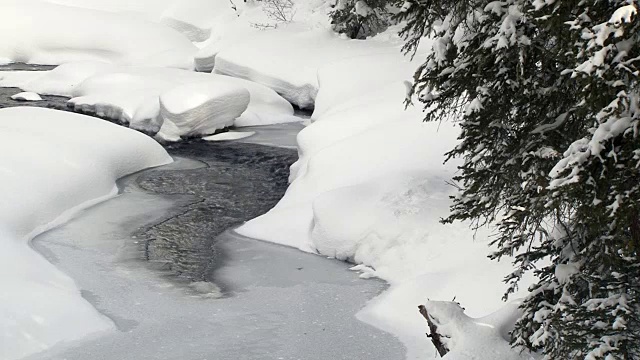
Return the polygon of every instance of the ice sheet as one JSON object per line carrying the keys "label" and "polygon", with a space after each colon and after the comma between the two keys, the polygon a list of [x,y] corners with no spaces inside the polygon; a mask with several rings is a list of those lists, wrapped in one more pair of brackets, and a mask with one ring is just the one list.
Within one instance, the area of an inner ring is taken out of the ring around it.
{"label": "ice sheet", "polygon": [[64,226],[38,237],[33,245],[58,267],[74,278],[86,298],[100,311],[114,321],[119,330],[104,336],[59,346],[48,352],[34,356],[29,359],[180,359],[199,359],[402,359],[405,350],[395,338],[357,320],[353,317],[367,301],[386,287],[379,280],[362,280],[343,263],[315,255],[226,233],[220,237],[217,247],[224,256],[214,276],[224,295],[220,300],[214,294],[206,294],[152,271],[137,260],[137,245],[127,235],[138,226],[163,217],[180,198],[145,194],[135,187],[131,187],[117,198],[94,207]]}

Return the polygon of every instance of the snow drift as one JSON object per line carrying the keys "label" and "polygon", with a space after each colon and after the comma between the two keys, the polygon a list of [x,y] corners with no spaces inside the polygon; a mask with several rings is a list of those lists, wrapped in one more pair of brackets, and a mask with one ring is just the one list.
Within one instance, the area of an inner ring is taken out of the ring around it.
{"label": "snow drift", "polygon": [[[373,301],[359,314],[359,318],[396,334],[408,348],[408,359],[419,359],[435,351],[424,335],[426,324],[415,308],[427,299],[448,300],[455,298],[462,303],[472,316],[482,316],[504,307],[501,297],[505,287],[500,279],[512,269],[508,262],[499,263],[487,260],[489,229],[472,230],[465,224],[442,225],[438,220],[449,213],[450,197],[456,190],[447,184],[456,170],[457,162],[444,163],[444,153],[457,144],[458,128],[450,122],[423,123],[421,110],[404,106],[408,83],[416,65],[410,63],[400,55],[399,43],[384,34],[376,40],[367,40],[358,45],[369,49],[352,49],[340,38],[326,41],[343,42],[332,49],[340,55],[317,69],[319,90],[315,99],[314,122],[298,134],[299,160],[291,167],[290,186],[282,200],[268,213],[249,222],[238,229],[238,233],[357,263],[353,270],[361,271],[363,277],[377,276],[388,281],[392,288]],[[216,67],[226,67],[223,50],[216,56]],[[320,51],[309,49],[304,56],[322,58]],[[510,349],[504,356],[517,355],[502,338],[503,348]],[[249,64],[247,68],[269,66]],[[396,52],[378,51],[382,48]],[[473,336],[466,332],[460,336]]]}
{"label": "snow drift", "polygon": [[190,41],[199,42],[207,40],[211,34],[212,28],[215,24],[217,17],[233,13],[230,1],[220,0],[111,0],[107,1],[101,0],[43,0],[51,3],[87,9],[103,11],[140,18],[164,24],[185,35]]}
{"label": "snow drift", "polygon": [[204,134],[212,134],[217,130],[233,125],[235,119],[239,117],[248,107],[250,100],[250,95],[248,90],[242,86],[232,85],[223,86],[209,83],[197,83],[180,86],[162,94],[160,98],[160,116],[166,121],[171,121],[178,129],[180,134],[184,136],[190,136]]}
{"label": "snow drift", "polygon": [[[65,64],[47,72],[13,72],[0,75],[0,86],[11,86],[42,94],[70,96],[69,105],[75,111],[92,114],[126,123],[132,128],[151,133],[161,132],[160,136],[166,140],[177,140],[182,136],[207,135],[227,125],[246,126],[299,121],[293,114],[292,105],[268,87],[245,80],[214,74],[198,73],[179,69],[150,67],[123,67],[100,62],[79,62]],[[161,98],[180,107],[182,116],[168,111],[161,112]],[[204,96],[209,101],[200,101]]]}
{"label": "snow drift", "polygon": [[116,64],[127,64],[180,67],[189,69],[193,68],[193,56],[196,49],[186,37],[167,26],[126,15],[59,5],[37,0],[3,0],[0,4],[0,62],[21,62],[43,64],[59,64],[67,62],[85,60],[98,60]]}
{"label": "snow drift", "polygon": [[89,334],[113,329],[113,324],[83,299],[74,282],[29,247],[29,241],[37,235],[61,223],[83,208],[117,194],[116,179],[142,169],[171,162],[171,158],[156,142],[140,133],[92,117],[40,108],[0,108],[0,195],[4,204],[0,209],[0,282],[4,288],[0,295],[0,358],[7,360],[16,359],[47,348],[59,342],[78,339]]}

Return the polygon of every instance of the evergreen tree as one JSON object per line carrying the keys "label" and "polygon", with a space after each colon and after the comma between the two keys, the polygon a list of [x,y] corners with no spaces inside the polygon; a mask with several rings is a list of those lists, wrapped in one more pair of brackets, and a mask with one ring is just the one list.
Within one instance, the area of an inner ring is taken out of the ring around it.
{"label": "evergreen tree", "polygon": [[362,39],[385,30],[389,24],[391,18],[386,5],[396,2],[393,0],[337,0],[330,14],[331,21],[333,28],[336,32],[343,33],[353,39]]}
{"label": "evergreen tree", "polygon": [[406,2],[399,16],[407,24],[402,33],[407,40],[405,51],[413,53],[424,35],[433,37],[433,51],[415,74],[413,93],[424,105],[427,120],[457,117],[461,128],[460,144],[447,155],[465,159],[455,179],[462,188],[452,204],[452,212],[445,222],[471,220],[475,226],[496,223],[493,259],[513,256],[515,270],[504,279],[509,285],[505,297],[517,289],[518,282],[528,270],[538,277],[523,305],[524,313],[512,334],[513,345],[541,351],[550,359],[640,359],[640,261],[640,141],[637,136],[640,117],[640,24],[637,0],[584,1],[546,0],[469,1],[461,0],[414,0]]}

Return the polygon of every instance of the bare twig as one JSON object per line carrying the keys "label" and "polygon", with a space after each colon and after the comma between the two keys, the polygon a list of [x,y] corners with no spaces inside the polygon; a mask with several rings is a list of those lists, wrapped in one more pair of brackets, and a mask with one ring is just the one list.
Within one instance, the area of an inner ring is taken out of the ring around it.
{"label": "bare twig", "polygon": [[268,17],[278,22],[287,23],[291,22],[296,13],[294,8],[294,4],[293,0],[262,0],[263,5],[263,10]]}

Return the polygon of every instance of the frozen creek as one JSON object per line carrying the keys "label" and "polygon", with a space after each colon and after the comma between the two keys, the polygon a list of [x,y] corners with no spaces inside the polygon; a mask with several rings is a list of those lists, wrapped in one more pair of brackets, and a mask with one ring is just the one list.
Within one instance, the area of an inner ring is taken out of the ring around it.
{"label": "frozen creek", "polygon": [[[289,164],[295,160],[295,150],[249,143],[291,145],[296,125],[258,128],[256,136],[238,141],[213,143],[194,141],[171,145],[166,148],[178,161],[172,165],[135,174],[120,181],[121,196],[89,209],[65,225],[41,235],[33,241],[33,247],[76,281],[85,298],[116,324],[117,331],[98,335],[80,342],[63,344],[28,359],[177,359],[403,359],[406,351],[397,339],[356,319],[355,314],[387,286],[378,280],[362,280],[343,263],[293,249],[241,237],[227,230],[268,210],[285,192]],[[34,105],[49,106],[46,101]],[[2,106],[12,106],[3,99]]]}

